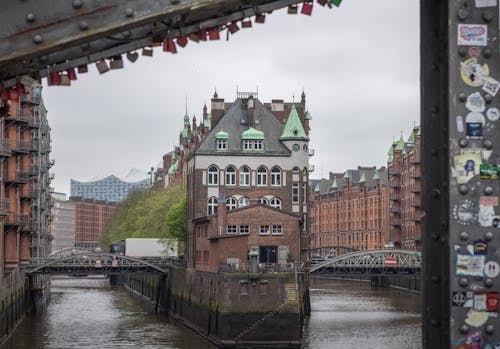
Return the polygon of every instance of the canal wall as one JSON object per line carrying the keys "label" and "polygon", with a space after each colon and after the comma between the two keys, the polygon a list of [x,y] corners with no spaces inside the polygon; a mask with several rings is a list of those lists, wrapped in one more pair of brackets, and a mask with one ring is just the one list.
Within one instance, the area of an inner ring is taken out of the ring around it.
{"label": "canal wall", "polygon": [[311,275],[311,279],[323,279],[342,280],[354,282],[359,282],[370,283],[371,286],[376,287],[388,287],[398,289],[407,292],[418,294],[420,294],[422,290],[422,279],[420,275],[389,276],[371,275],[351,275],[330,277],[324,276],[315,275]]}
{"label": "canal wall", "polygon": [[155,309],[157,313],[168,315],[194,330],[199,334],[222,348],[300,348],[302,340],[302,329],[304,317],[308,315],[309,309],[307,277],[299,273],[265,273],[261,274],[235,273],[212,273],[191,271],[180,267],[171,267],[167,276],[163,277],[148,275],[127,275],[124,280],[124,286],[132,294],[142,299],[151,309]]}

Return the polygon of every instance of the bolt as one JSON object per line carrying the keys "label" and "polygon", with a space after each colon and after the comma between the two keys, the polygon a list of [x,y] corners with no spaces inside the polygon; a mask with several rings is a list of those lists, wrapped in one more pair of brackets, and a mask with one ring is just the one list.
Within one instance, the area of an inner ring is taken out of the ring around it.
{"label": "bolt", "polygon": [[494,283],[493,279],[489,278],[486,278],[484,281],[484,285],[488,288],[492,287]]}
{"label": "bolt", "polygon": [[434,283],[438,283],[440,282],[440,278],[439,275],[435,275],[431,277],[431,281]]}
{"label": "bolt", "polygon": [[465,184],[461,184],[458,189],[461,194],[464,195],[469,191],[469,186]]}
{"label": "bolt", "polygon": [[459,329],[459,331],[463,334],[467,334],[469,331],[469,326],[465,324],[462,324]]}
{"label": "bolt", "polygon": [[439,198],[440,196],[440,190],[438,189],[433,189],[431,192],[431,196],[434,198]]}
{"label": "bolt", "polygon": [[45,63],[48,61],[48,56],[44,55],[43,55],[39,57],[40,62]]}
{"label": "bolt", "polygon": [[465,287],[469,284],[469,282],[467,278],[463,278],[463,277],[459,279],[458,282],[460,286]]}
{"label": "bolt", "polygon": [[464,102],[466,102],[467,98],[467,95],[464,93],[460,93],[458,96],[459,101]]}
{"label": "bolt", "polygon": [[440,323],[438,320],[433,319],[432,318],[431,323],[432,326],[437,328],[440,327],[441,324]]}
{"label": "bolt", "polygon": [[431,106],[431,112],[433,113],[437,113],[439,111],[439,107],[435,105]]}
{"label": "bolt", "polygon": [[82,21],[79,25],[79,28],[82,32],[83,31],[87,30],[89,26],[87,22],[86,21]]}
{"label": "bolt", "polygon": [[484,193],[487,195],[491,195],[493,192],[493,187],[491,186],[486,186],[484,189]]}
{"label": "bolt", "polygon": [[495,235],[491,232],[486,232],[484,235],[485,239],[488,241],[489,241],[493,240],[494,236]]}
{"label": "bolt", "polygon": [[434,232],[433,234],[432,232],[431,238],[435,241],[439,240],[440,236],[439,233]]}
{"label": "bolt", "polygon": [[464,47],[460,47],[458,50],[458,54],[462,57],[465,57],[467,55],[467,51]]}
{"label": "bolt", "polygon": [[468,13],[467,9],[463,8],[460,8],[458,11],[457,15],[459,19],[463,20],[467,18],[468,14]]}
{"label": "bolt", "polygon": [[484,97],[486,104],[490,104],[493,100],[493,98],[490,94],[486,94]]}
{"label": "bolt", "polygon": [[438,155],[438,151],[435,149],[431,149],[431,155],[436,156]]}
{"label": "bolt", "polygon": [[31,23],[35,21],[36,17],[33,13],[28,13],[25,18],[27,22]]}
{"label": "bolt", "polygon": [[485,11],[482,13],[482,17],[485,22],[489,22],[493,19],[493,15],[491,11]]}
{"label": "bolt", "polygon": [[35,35],[32,40],[34,40],[32,41],[36,44],[39,44],[43,42],[43,39],[41,35]]}
{"label": "bolt", "polygon": [[492,56],[492,52],[490,48],[486,48],[483,50],[483,54],[485,58],[490,58]]}
{"label": "bolt", "polygon": [[485,332],[488,334],[493,334],[494,332],[494,326],[490,324],[485,327]]}
{"label": "bolt", "polygon": [[468,140],[465,138],[460,138],[458,141],[459,146],[463,148],[465,148],[468,144]]}
{"label": "bolt", "polygon": [[85,43],[80,46],[80,47],[82,51],[85,51],[89,49],[90,48],[90,44],[89,43]]}
{"label": "bolt", "polygon": [[83,5],[83,1],[81,0],[73,0],[73,3],[72,4],[75,9],[78,9],[82,7]]}
{"label": "bolt", "polygon": [[493,144],[491,140],[484,140],[483,142],[483,146],[488,149],[492,149],[493,148]]}
{"label": "bolt", "polygon": [[134,12],[131,8],[127,8],[125,11],[126,18],[127,17],[132,17],[134,16]]}
{"label": "bolt", "polygon": [[469,237],[467,232],[463,231],[461,233],[460,231],[459,238],[463,241],[467,241]]}

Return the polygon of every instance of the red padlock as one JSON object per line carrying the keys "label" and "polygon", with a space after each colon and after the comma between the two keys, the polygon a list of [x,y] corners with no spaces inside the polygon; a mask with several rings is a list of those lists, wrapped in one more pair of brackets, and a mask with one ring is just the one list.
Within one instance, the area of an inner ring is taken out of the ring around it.
{"label": "red padlock", "polygon": [[2,100],[4,102],[8,100],[9,98],[9,94],[7,90],[3,85],[4,84],[0,84],[0,100]]}
{"label": "red padlock", "polygon": [[296,14],[298,13],[298,9],[297,5],[292,5],[288,6],[288,8],[287,13],[290,14]]}
{"label": "red padlock", "polygon": [[88,73],[88,67],[85,63],[85,65],[81,65],[77,67],[77,72],[81,74],[84,73]]}
{"label": "red padlock", "polygon": [[321,5],[321,6],[325,6],[327,2],[327,0],[317,0],[317,3]]}
{"label": "red padlock", "polygon": [[16,84],[16,89],[18,96],[24,95],[25,93],[25,87],[22,83],[18,82]]}
{"label": "red padlock", "polygon": [[242,21],[241,26],[242,24],[242,28],[250,28],[252,27],[252,23],[251,20],[244,20],[246,21]]}
{"label": "red padlock", "polygon": [[236,22],[233,22],[228,25],[228,29],[231,34],[233,34],[239,30],[240,29],[237,24]]}
{"label": "red padlock", "polygon": [[13,88],[9,89],[9,98],[10,100],[15,102],[19,101],[19,95],[16,88]]}
{"label": "red padlock", "polygon": [[208,32],[209,40],[219,40],[220,38],[219,30],[216,28],[212,29],[211,28]]}
{"label": "red padlock", "polygon": [[56,86],[60,85],[60,76],[58,72],[51,72],[48,79],[48,85],[51,85]]}
{"label": "red padlock", "polygon": [[200,39],[199,35],[197,34],[199,33],[192,33],[190,34],[189,35],[189,39],[194,42],[199,43]]}
{"label": "red padlock", "polygon": [[304,2],[302,8],[301,13],[307,15],[311,15],[312,13],[313,5],[312,1],[311,3],[307,2]]}
{"label": "red padlock", "polygon": [[170,52],[174,54],[177,53],[175,42],[171,39],[165,38],[164,42],[163,43],[163,51],[168,52]]}
{"label": "red padlock", "polygon": [[263,14],[257,14],[255,18],[255,23],[265,23],[265,15]]}
{"label": "red padlock", "polygon": [[181,36],[176,39],[177,45],[179,45],[179,46],[184,48],[187,45],[188,41],[188,37],[186,36]]}
{"label": "red padlock", "polygon": [[488,292],[487,295],[487,303],[486,301],[487,310],[490,312],[498,312],[499,304],[499,293],[497,292]]}
{"label": "red padlock", "polygon": [[198,33],[199,39],[202,41],[206,41],[207,39],[207,33],[206,29],[202,28],[201,28]]}
{"label": "red padlock", "polygon": [[74,68],[68,68],[66,71],[68,76],[70,80],[77,80],[77,76]]}

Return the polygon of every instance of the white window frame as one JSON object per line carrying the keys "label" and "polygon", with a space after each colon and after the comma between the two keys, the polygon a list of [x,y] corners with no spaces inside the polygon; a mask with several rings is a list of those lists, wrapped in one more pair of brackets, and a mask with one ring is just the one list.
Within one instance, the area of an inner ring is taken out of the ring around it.
{"label": "white window frame", "polygon": [[236,186],[236,174],[237,172],[235,167],[231,166],[226,169],[226,186]]}
{"label": "white window frame", "polygon": [[250,175],[251,171],[250,170],[247,166],[242,166],[244,167],[241,167],[239,175],[240,182],[239,183],[240,186],[249,187],[250,185]]}
{"label": "white window frame", "polygon": [[260,187],[267,187],[268,171],[266,170],[268,169],[263,166],[262,166],[257,169],[257,186]]}
{"label": "white window frame", "polygon": [[226,234],[229,235],[236,235],[238,232],[238,226],[236,225],[228,225],[226,228]]}
{"label": "white window frame", "polygon": [[210,197],[207,201],[207,215],[213,215],[217,214],[217,206],[218,206],[217,202],[217,198],[213,197]]}
{"label": "white window frame", "polygon": [[282,204],[281,199],[275,197],[271,199],[269,205],[274,208],[280,209],[282,208]]}
{"label": "white window frame", "polygon": [[300,199],[299,196],[299,184],[297,183],[293,183],[292,186],[292,204],[298,204]]}
{"label": "white window frame", "polygon": [[239,228],[239,234],[242,235],[249,235],[250,233],[250,226],[248,225],[240,225]]}
{"label": "white window frame", "polygon": [[219,151],[226,151],[227,149],[227,140],[223,139],[217,139],[216,142],[216,149]]}
{"label": "white window frame", "polygon": [[260,199],[259,197],[258,203],[265,205],[269,205],[269,200],[263,197],[261,197]]}
{"label": "white window frame", "polygon": [[238,201],[238,207],[244,207],[249,206],[249,199],[246,197],[241,197]]}
{"label": "white window frame", "polygon": [[271,186],[274,187],[280,187],[282,182],[281,180],[282,178],[282,173],[280,168],[278,167],[273,167],[271,170]]}
{"label": "white window frame", "polygon": [[[211,186],[217,186],[219,182],[218,180],[219,174],[219,169],[214,165],[212,165],[208,168],[207,173],[207,184]],[[215,171],[213,170],[214,168],[215,170]]]}
{"label": "white window frame", "polygon": [[226,209],[229,210],[229,211],[237,208],[237,203],[238,205],[236,198],[232,197],[231,197],[226,200]]}
{"label": "white window frame", "polygon": [[270,235],[270,226],[268,225],[260,225],[259,228],[259,235]]}
{"label": "white window frame", "polygon": [[244,150],[248,151],[253,149],[253,147],[252,140],[243,140],[243,150]]}
{"label": "white window frame", "polygon": [[261,140],[255,140],[254,143],[254,150],[263,150],[263,141]]}
{"label": "white window frame", "polygon": [[280,224],[276,225],[273,225],[272,228],[272,235],[283,235],[283,226]]}

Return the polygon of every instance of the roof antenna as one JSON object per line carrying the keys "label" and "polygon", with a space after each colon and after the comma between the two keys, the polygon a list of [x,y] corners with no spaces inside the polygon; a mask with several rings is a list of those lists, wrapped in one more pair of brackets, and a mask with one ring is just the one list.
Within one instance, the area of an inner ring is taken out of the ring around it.
{"label": "roof antenna", "polygon": [[185,95],[185,114],[187,115],[188,114],[187,103],[187,92]]}

